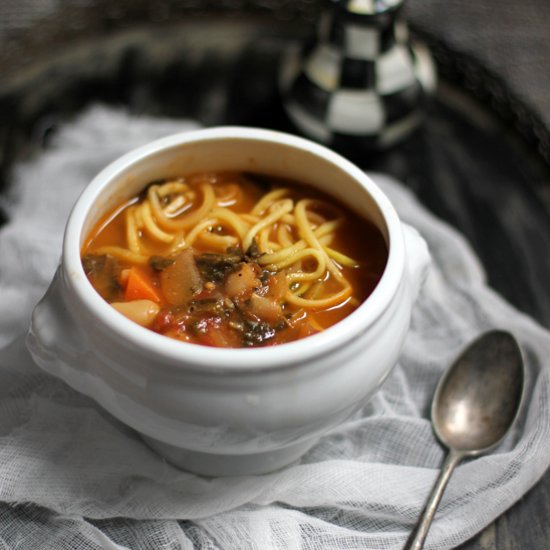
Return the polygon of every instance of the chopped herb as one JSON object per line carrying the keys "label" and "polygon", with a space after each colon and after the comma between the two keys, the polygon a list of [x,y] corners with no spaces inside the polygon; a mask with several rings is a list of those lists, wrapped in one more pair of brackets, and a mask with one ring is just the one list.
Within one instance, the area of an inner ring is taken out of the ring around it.
{"label": "chopped herb", "polygon": [[261,282],[263,285],[267,285],[270,279],[270,278],[273,274],[273,273],[269,271],[264,269],[261,274],[259,278]]}
{"label": "chopped herb", "polygon": [[87,254],[82,259],[82,263],[84,270],[87,275],[98,275],[103,269],[105,265],[106,259],[106,255],[99,255]]}
{"label": "chopped herb", "polygon": [[245,262],[245,257],[242,252],[240,246],[231,246],[226,249],[226,254],[230,256],[239,256],[243,262],[244,260]]}
{"label": "chopped herb", "polygon": [[149,261],[149,266],[156,271],[162,271],[166,268],[174,263],[175,259],[161,256],[152,256]]}
{"label": "chopped herb", "polygon": [[119,279],[121,268],[117,259],[110,255],[101,255],[87,254],[82,259],[82,264],[87,276],[101,296],[109,302],[120,299],[120,293],[122,289]]}
{"label": "chopped herb", "polygon": [[255,237],[247,250],[245,254],[247,258],[251,258],[249,259],[255,260],[261,256],[261,254],[258,247]]}
{"label": "chopped herb", "polygon": [[204,253],[195,258],[196,263],[202,277],[206,281],[219,282],[223,281],[226,275],[230,272],[236,270],[238,265],[242,262],[242,257],[239,255],[210,253]]}
{"label": "chopped herb", "polygon": [[190,314],[197,315],[208,313],[211,314],[221,315],[225,315],[227,312],[225,301],[223,298],[206,298],[208,299],[195,300],[191,301],[188,307],[188,311]]}
{"label": "chopped herb", "polygon": [[245,322],[246,328],[243,337],[243,346],[248,347],[263,345],[270,340],[276,335],[276,329],[265,322],[258,322],[247,320]]}

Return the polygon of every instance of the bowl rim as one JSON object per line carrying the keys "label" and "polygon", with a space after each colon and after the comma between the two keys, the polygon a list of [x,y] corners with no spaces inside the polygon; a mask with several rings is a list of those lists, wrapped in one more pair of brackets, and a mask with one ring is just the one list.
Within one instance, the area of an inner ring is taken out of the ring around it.
{"label": "bowl rim", "polygon": [[[104,324],[110,333],[127,341],[133,347],[160,357],[181,369],[221,372],[257,372],[293,365],[325,355],[343,346],[363,333],[382,315],[396,294],[405,271],[405,246],[401,222],[391,202],[368,175],[351,162],[329,148],[304,138],[282,132],[260,128],[237,126],[219,126],[173,134],[153,141],[130,151],[112,162],[99,172],[84,189],[71,210],[65,229],[61,262],[64,282],[71,295],[70,308],[84,307],[94,320]],[[216,348],[179,341],[154,332],[131,321],[111,307],[95,290],[85,275],[80,256],[82,231],[87,217],[104,190],[120,175],[138,163],[146,162],[150,158],[170,148],[179,148],[184,144],[226,139],[256,140],[293,147],[317,156],[341,169],[359,183],[375,202],[386,225],[388,237],[388,258],[382,277],[372,293],[354,312],[322,332],[299,340],[267,347],[239,348]]]}

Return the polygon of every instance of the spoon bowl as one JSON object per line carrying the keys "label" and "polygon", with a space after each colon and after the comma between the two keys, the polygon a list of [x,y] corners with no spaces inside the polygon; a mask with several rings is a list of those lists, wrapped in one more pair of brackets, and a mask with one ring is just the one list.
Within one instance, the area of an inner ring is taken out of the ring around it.
{"label": "spoon bowl", "polygon": [[433,429],[439,440],[448,447],[449,451],[419,522],[405,546],[406,550],[418,550],[422,548],[435,513],[449,479],[456,466],[463,458],[476,456],[491,450],[501,442],[516,418],[521,405],[524,383],[524,368],[521,350],[515,338],[509,332],[494,330],[484,334],[470,344],[454,362],[440,379],[434,395],[431,412]]}
{"label": "spoon bowl", "polygon": [[484,334],[470,345],[457,359],[440,380],[434,396],[431,413],[434,430],[440,441],[448,447],[469,456],[475,456],[488,451],[499,443],[505,435],[516,416],[523,391],[523,362],[520,348],[516,340],[510,333],[503,331],[492,331]]}

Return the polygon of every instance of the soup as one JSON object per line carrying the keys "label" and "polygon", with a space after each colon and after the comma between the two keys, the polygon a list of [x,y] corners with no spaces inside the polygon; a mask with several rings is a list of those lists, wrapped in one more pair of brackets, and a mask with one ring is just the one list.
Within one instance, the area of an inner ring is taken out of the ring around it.
{"label": "soup", "polygon": [[385,241],[379,229],[330,197],[306,185],[257,174],[216,172],[199,174],[150,183],[142,193],[122,204],[98,223],[82,248],[82,264],[89,280],[99,294],[117,310],[131,320],[160,334],[186,342],[218,347],[254,347],[285,343],[320,332],[347,316],[363,302],[375,288],[384,270],[388,253]]}

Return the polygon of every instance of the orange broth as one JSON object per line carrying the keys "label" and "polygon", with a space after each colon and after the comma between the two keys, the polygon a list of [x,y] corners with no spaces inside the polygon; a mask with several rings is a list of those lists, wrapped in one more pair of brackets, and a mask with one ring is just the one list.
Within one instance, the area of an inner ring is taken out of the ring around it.
{"label": "orange broth", "polygon": [[[139,237],[153,260],[144,265],[136,265],[128,260],[101,253],[102,247],[113,246],[124,248],[128,246],[126,232],[126,210],[133,205],[138,205],[144,200],[147,189],[103,217],[90,233],[82,248],[83,265],[91,284],[108,303],[128,302],[127,277],[131,268],[153,287],[155,293],[142,295],[154,302],[159,311],[152,321],[141,324],[159,333],[186,342],[221,347],[246,347],[272,345],[292,341],[326,329],[351,313],[371,294],[381,278],[388,256],[387,245],[379,229],[330,196],[306,185],[261,175],[222,172],[209,174],[197,174],[182,179],[194,190],[206,181],[214,188],[217,197],[229,196],[236,183],[240,191],[237,197],[229,198],[224,206],[233,212],[247,214],[268,191],[282,187],[289,189],[286,196],[296,202],[306,197],[326,204],[312,210],[330,216],[334,207],[343,214],[343,223],[335,231],[329,247],[357,261],[356,267],[340,266],[341,272],[352,288],[351,297],[336,306],[307,310],[286,302],[281,293],[281,279],[287,271],[274,273],[257,264],[258,256],[253,259],[242,250],[226,250],[233,265],[222,273],[214,272],[216,279],[211,281],[199,270],[203,278],[193,293],[191,300],[185,303],[171,303],[163,292],[164,272],[173,265],[175,255],[169,253],[169,245],[159,242],[140,231]],[[276,319],[260,319],[256,311],[250,311],[251,293],[228,297],[226,293],[230,276],[246,275],[243,267],[248,263],[253,276],[253,292],[270,301],[281,310]],[[217,254],[221,259],[226,252],[209,248],[201,239],[196,239],[191,248],[196,265],[200,265],[201,258],[212,259],[207,254]],[[323,295],[337,290],[337,281],[327,272],[324,277]],[[209,228],[209,232],[230,235],[231,231],[221,226]],[[173,219],[191,214],[201,206],[195,204]],[[315,268],[306,261],[303,267],[308,271]],[[141,299],[141,291],[134,295]],[[230,307],[223,309],[222,302]]]}

